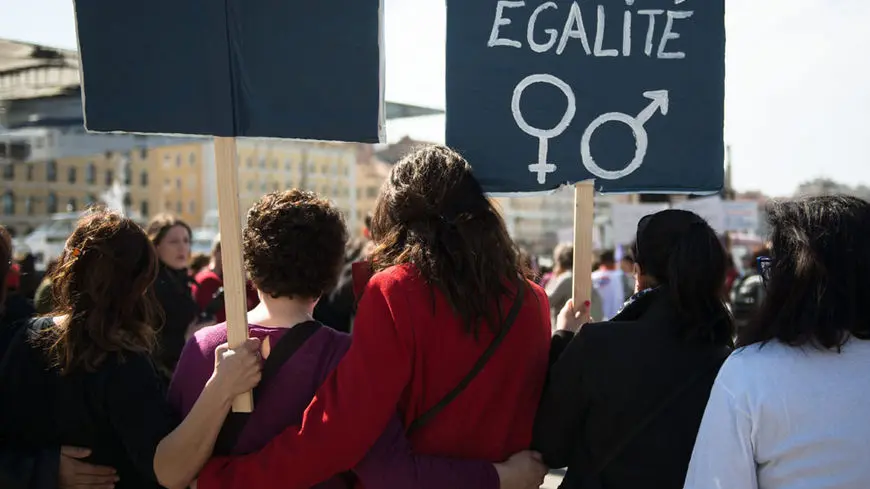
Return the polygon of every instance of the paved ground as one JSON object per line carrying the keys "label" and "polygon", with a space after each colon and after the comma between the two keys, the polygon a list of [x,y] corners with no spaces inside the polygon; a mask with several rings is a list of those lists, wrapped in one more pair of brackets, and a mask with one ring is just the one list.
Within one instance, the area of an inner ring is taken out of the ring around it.
{"label": "paved ground", "polygon": [[560,471],[554,471],[546,478],[544,486],[540,489],[558,489],[559,485],[562,480],[562,476],[564,475],[564,471],[558,470]]}

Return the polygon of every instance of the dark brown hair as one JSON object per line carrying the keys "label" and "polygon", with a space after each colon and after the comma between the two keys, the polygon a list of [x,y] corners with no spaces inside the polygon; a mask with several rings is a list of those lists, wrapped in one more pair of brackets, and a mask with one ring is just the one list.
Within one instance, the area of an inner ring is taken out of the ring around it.
{"label": "dark brown hair", "polygon": [[469,332],[476,335],[483,320],[495,331],[500,325],[493,313],[499,299],[511,291],[510,284],[520,275],[530,279],[530,273],[520,262],[518,250],[509,236],[501,216],[487,198],[467,161],[457,152],[442,146],[428,146],[409,154],[394,166],[379,195],[372,221],[372,231],[376,246],[371,259],[376,272],[401,264],[412,264],[427,282],[444,293],[448,302],[466,325]]}
{"label": "dark brown hair", "polygon": [[192,238],[192,229],[188,224],[171,214],[164,213],[156,215],[150,220],[146,230],[148,237],[155,246],[159,246],[166,235],[171,229],[177,226],[181,226],[187,230],[188,236]]}
{"label": "dark brown hair", "polygon": [[65,374],[79,369],[91,372],[97,369],[111,353],[150,352],[155,344],[155,329],[162,324],[162,311],[151,286],[157,275],[158,266],[156,253],[149,239],[136,223],[116,213],[96,208],[81,219],[69,239],[51,278],[56,307],[53,315],[63,317],[62,323],[46,331],[45,344],[50,359]]}
{"label": "dark brown hair", "polygon": [[311,192],[293,189],[287,191],[270,193],[259,200],[249,211],[243,237],[243,245],[245,266],[257,289],[274,297],[297,297],[314,299],[331,290],[335,285],[345,262],[345,252],[348,235],[341,212],[328,201]]}

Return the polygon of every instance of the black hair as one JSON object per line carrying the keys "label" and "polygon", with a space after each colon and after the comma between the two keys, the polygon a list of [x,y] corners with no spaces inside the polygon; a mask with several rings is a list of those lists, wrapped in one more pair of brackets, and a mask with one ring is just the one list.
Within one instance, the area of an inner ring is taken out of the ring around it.
{"label": "black hair", "polygon": [[755,317],[741,333],[737,343],[741,346],[766,343],[775,340],[791,346],[811,345],[826,349],[840,349],[851,336],[870,340],[870,319],[863,308],[870,300],[870,204],[858,198],[845,196],[824,196],[774,203],[768,207],[768,219],[771,226],[771,254],[773,259],[765,298]]}
{"label": "black hair", "polygon": [[680,210],[665,210],[642,219],[638,226],[637,238],[632,253],[643,274],[655,280],[668,294],[682,321],[684,332],[688,336],[698,336],[718,344],[733,344],[733,321],[722,299],[722,290],[725,280],[727,265],[726,253],[717,235],[705,220],[691,212]]}
{"label": "black hair", "polygon": [[616,260],[615,259],[615,250],[606,250],[601,253],[598,261],[604,265],[610,265],[615,264]]}

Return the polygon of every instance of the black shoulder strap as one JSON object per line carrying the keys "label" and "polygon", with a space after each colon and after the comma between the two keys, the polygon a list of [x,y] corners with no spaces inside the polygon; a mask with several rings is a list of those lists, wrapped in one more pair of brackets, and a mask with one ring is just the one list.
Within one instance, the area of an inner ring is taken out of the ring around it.
{"label": "black shoulder strap", "polygon": [[730,349],[723,349],[715,360],[705,367],[700,370],[677,388],[653,409],[649,411],[646,417],[632,428],[609,453],[608,457],[603,460],[593,474],[596,478],[606,469],[609,464],[621,454],[623,450],[659,416],[663,412],[674,402],[681,397],[701,380],[714,371],[718,371],[730,353]]}
{"label": "black shoulder strap", "polygon": [[[273,347],[263,366],[261,381],[253,391],[255,406],[263,385],[267,385],[277,374],[285,363],[305,344],[308,339],[323,326],[317,321],[309,321],[297,325],[287,331]],[[240,435],[250,418],[250,413],[238,413],[230,412],[227,417],[216,440],[214,451],[214,455],[230,455]]]}
{"label": "black shoulder strap", "polygon": [[428,423],[459,395],[485,366],[496,351],[520,313],[527,288],[524,280],[520,279],[517,284],[517,295],[509,312],[496,336],[466,376],[462,379],[460,383],[431,408],[413,421],[406,431],[409,435]]}

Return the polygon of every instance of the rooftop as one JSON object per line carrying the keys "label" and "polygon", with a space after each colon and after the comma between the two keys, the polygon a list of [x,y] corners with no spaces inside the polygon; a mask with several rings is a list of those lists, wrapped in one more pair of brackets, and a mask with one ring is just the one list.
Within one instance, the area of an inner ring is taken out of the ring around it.
{"label": "rooftop", "polygon": [[77,93],[79,89],[79,58],[75,51],[53,48],[25,42],[0,39],[0,99],[30,99]]}

